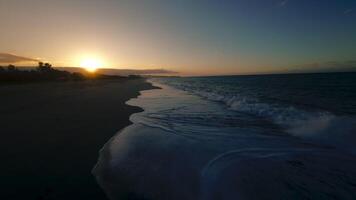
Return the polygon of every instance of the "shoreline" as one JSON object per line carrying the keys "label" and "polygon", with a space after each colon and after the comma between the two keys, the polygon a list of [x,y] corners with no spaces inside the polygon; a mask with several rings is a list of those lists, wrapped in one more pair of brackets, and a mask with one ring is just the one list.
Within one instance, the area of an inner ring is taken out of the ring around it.
{"label": "shoreline", "polygon": [[2,178],[1,185],[3,189],[0,197],[6,199],[108,199],[91,173],[99,156],[98,152],[115,133],[131,124],[129,117],[134,113],[142,111],[139,107],[127,105],[127,101],[140,95],[140,91],[157,88],[143,79],[128,80],[103,80],[76,82],[52,83],[43,84],[39,83],[20,85],[8,85],[0,87],[0,104],[5,105],[0,110],[1,131],[3,136],[1,148],[2,155],[6,162],[0,168]]}
{"label": "shoreline", "polygon": [[152,88],[140,90],[138,95],[127,100],[125,103],[128,106],[135,107],[141,109],[141,111],[132,113],[129,115],[129,121],[130,123],[126,126],[117,131],[116,132],[102,147],[99,151],[98,158],[97,162],[92,169],[91,173],[95,178],[99,186],[104,192],[107,196],[108,200],[115,199],[115,197],[110,195],[110,191],[107,191],[105,187],[103,187],[102,176],[105,176],[104,179],[108,179],[109,177],[104,175],[110,175],[105,173],[107,169],[103,167],[108,165],[107,164],[103,164],[111,160],[111,155],[109,150],[109,146],[116,137],[126,129],[135,124],[131,121],[130,117],[134,114],[146,111],[144,109],[138,106],[129,105],[128,102],[133,99],[135,98],[139,98],[140,95],[142,95],[142,91],[158,89],[162,89],[162,88],[155,86],[150,82],[148,82],[145,78],[145,82],[150,84]]}
{"label": "shoreline", "polygon": [[[103,190],[109,200],[117,199],[116,192],[120,193],[117,191],[113,193],[113,188],[108,187],[107,182],[115,182],[116,178],[111,176],[109,164],[110,160],[111,162],[112,156],[110,150],[110,146],[121,133],[125,133],[126,130],[136,126],[134,122],[129,119],[130,124],[117,131],[102,147],[99,152],[98,160],[92,170],[92,173],[101,189]],[[146,80],[147,83],[151,84],[152,88],[139,91],[139,95],[130,99],[125,102],[126,105],[136,107],[142,109],[142,111],[133,113],[129,116],[130,119],[132,115],[140,113],[145,111],[145,109],[140,107],[136,105],[131,105],[127,103],[136,98],[140,98],[143,91],[159,89],[163,88],[156,86],[151,82]],[[141,199],[132,194],[128,194],[128,196],[122,196],[118,199]],[[115,190],[124,191],[126,190],[129,191],[129,189],[125,187],[124,183],[118,187],[115,187]],[[111,186],[113,185],[108,184]]]}

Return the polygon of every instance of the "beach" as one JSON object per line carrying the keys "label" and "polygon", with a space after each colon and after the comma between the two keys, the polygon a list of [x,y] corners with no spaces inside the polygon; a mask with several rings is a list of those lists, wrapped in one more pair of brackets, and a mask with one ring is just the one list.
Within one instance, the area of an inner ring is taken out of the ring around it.
{"label": "beach", "polygon": [[126,101],[139,95],[139,91],[154,88],[144,79],[125,79],[121,80],[99,80],[56,82],[47,82],[24,84],[0,85],[0,109],[1,157],[3,161],[0,166],[1,180],[1,190],[0,199],[107,199],[91,172],[98,159],[99,151],[110,138],[119,130],[130,124],[129,117],[132,113],[139,112],[143,109],[125,104]]}

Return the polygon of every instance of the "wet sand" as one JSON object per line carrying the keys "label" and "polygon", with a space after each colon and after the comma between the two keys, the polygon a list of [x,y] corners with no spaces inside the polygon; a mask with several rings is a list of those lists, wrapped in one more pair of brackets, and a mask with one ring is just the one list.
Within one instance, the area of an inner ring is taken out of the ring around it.
{"label": "wet sand", "polygon": [[0,183],[0,199],[107,199],[95,180],[91,172],[98,159],[99,151],[103,146],[117,131],[130,124],[129,117],[132,113],[141,112],[140,108],[126,105],[125,102],[131,98],[138,96],[140,90],[154,88],[143,79],[133,79],[131,80],[110,80],[52,83],[40,83],[0,86],[0,128],[1,140],[0,155],[2,161],[0,167],[1,178]]}

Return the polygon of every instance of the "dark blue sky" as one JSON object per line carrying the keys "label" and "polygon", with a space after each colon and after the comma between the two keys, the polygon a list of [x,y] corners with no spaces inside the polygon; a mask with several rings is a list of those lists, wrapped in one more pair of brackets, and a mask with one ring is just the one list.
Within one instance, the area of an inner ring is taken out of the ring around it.
{"label": "dark blue sky", "polygon": [[[4,29],[0,41],[0,52],[13,53],[30,57],[40,57],[62,65],[76,65],[80,54],[100,56],[108,66],[123,68],[149,68],[156,67],[179,71],[188,74],[219,74],[281,72],[310,70],[315,71],[356,68],[356,0],[230,0],[150,0],[145,1],[137,0],[63,0],[59,1],[51,0],[0,0],[0,23]],[[15,38],[14,32],[18,33]]]}

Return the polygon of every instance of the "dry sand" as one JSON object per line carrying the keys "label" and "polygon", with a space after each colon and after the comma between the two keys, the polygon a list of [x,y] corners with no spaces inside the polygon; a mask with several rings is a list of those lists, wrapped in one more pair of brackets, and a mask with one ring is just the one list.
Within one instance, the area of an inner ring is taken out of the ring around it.
{"label": "dry sand", "polygon": [[129,117],[132,113],[141,111],[140,108],[126,105],[125,102],[129,99],[137,96],[141,90],[154,88],[142,79],[111,81],[107,80],[54,83],[40,83],[0,86],[0,127],[1,141],[0,154],[1,160],[0,171],[1,177],[0,184],[0,199],[99,199],[107,199],[99,187],[91,173],[92,169],[97,161],[99,151],[108,140],[120,129],[130,124]]}

